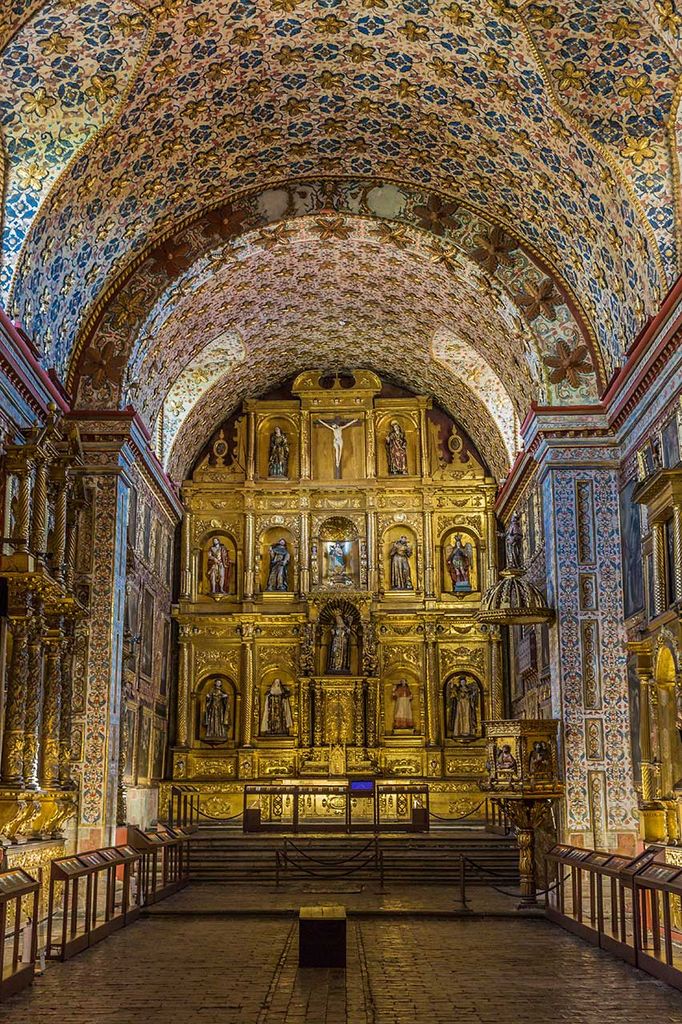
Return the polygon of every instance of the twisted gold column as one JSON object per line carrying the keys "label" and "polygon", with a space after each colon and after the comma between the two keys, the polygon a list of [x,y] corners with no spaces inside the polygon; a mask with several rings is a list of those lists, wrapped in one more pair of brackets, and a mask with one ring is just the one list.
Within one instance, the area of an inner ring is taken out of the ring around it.
{"label": "twisted gold column", "polygon": [[10,617],[9,624],[13,637],[12,653],[8,676],[2,756],[1,772],[3,784],[22,786],[24,781],[23,760],[24,729],[25,723],[29,673],[29,656],[28,651],[30,628],[30,618],[22,617]]}
{"label": "twisted gold column", "polygon": [[60,645],[61,669],[61,690],[60,713],[59,746],[59,783],[62,789],[73,789],[73,783],[71,778],[72,734],[73,678],[73,666],[74,640],[73,636],[67,636]]}
{"label": "twisted gold column", "polygon": [[39,788],[39,768],[40,724],[43,695],[44,618],[42,612],[42,608],[39,603],[31,622],[28,646],[28,682],[24,728],[23,765],[24,785],[30,788]]}
{"label": "twisted gold column", "polygon": [[42,558],[45,556],[47,544],[47,463],[44,457],[38,457],[35,462],[34,488],[33,493],[31,530],[31,547],[34,554]]}
{"label": "twisted gold column", "polygon": [[40,741],[40,782],[43,787],[48,788],[58,786],[60,782],[60,742],[62,683],[61,645],[62,641],[61,622],[58,626],[58,635],[47,637],[45,642],[46,652],[46,664],[43,707]]}

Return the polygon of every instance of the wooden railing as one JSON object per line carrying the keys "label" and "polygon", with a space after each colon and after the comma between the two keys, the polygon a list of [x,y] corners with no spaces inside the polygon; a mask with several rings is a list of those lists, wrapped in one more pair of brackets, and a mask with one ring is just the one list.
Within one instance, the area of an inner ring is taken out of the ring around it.
{"label": "wooden railing", "polygon": [[173,785],[170,791],[168,813],[168,824],[172,827],[195,827],[199,824],[200,808],[200,793],[197,787],[189,785]]}
{"label": "wooden railing", "polygon": [[549,918],[569,930],[673,986],[682,989],[682,935],[678,929],[682,924],[682,865],[666,863],[664,847],[651,846],[634,858],[558,844],[547,855],[548,877],[556,871],[556,882],[547,885],[546,912]]}
{"label": "wooden railing", "polygon": [[[20,869],[0,871],[0,1001],[20,990],[33,982],[37,953],[37,929],[40,883]],[[11,944],[9,955],[5,954],[8,939]],[[24,918],[27,901],[30,909]]]}

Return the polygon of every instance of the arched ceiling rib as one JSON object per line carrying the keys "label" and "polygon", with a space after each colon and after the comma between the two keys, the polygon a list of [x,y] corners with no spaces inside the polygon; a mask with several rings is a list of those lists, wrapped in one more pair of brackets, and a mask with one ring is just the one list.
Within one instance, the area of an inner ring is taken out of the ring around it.
{"label": "arched ceiling rib", "polygon": [[[396,336],[417,318],[432,317],[431,333],[443,322],[481,354],[509,386],[522,414],[529,396],[559,402],[593,402],[604,379],[597,346],[592,347],[598,378],[568,297],[514,239],[467,209],[421,190],[408,190],[377,182],[330,180],[302,182],[254,193],[191,224],[142,263],[107,304],[69,382],[82,405],[116,404],[126,366],[128,380],[139,383],[134,398],[145,418],[153,421],[176,375],[216,332],[234,328],[244,337],[243,320],[249,315],[266,336],[283,323],[296,337],[315,330],[321,343],[331,344],[338,318],[348,322],[352,331],[365,314],[394,325]],[[328,310],[344,309],[331,324],[326,323]],[[250,288],[248,304],[237,288]],[[297,302],[306,313],[305,323],[297,313]],[[210,321],[213,334],[206,335],[202,326]],[[400,320],[395,311],[408,305]]]}
{"label": "arched ceiling rib", "polygon": [[[151,19],[154,36],[120,113],[102,127],[62,172],[57,186],[34,214],[14,280],[12,311],[44,346],[46,362],[67,368],[75,337],[118,273],[180,220],[234,196],[257,181],[338,173],[410,181],[484,209],[544,255],[561,279],[579,295],[599,341],[607,376],[676,273],[673,185],[676,163],[665,128],[675,102],[672,87],[679,77],[679,18],[666,0],[642,4],[569,0],[563,4],[515,3],[510,0],[412,0],[368,7],[365,0],[229,0],[150,0],[141,5],[128,2],[140,18]],[[84,6],[74,0],[62,0],[63,33],[79,40],[85,36]],[[41,11],[20,30],[36,32],[32,70],[44,74],[43,33],[37,30]],[[117,44],[127,68],[134,66],[138,36],[133,31]],[[78,84],[86,80],[77,59],[71,78]],[[112,8],[116,4],[89,4],[88,9]]]}

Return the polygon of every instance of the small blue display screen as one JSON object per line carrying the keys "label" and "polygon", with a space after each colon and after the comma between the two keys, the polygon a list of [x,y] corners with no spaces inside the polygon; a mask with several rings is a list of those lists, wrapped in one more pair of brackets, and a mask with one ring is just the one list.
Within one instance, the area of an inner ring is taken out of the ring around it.
{"label": "small blue display screen", "polygon": [[358,794],[372,794],[374,791],[374,779],[357,779],[350,781],[350,792]]}

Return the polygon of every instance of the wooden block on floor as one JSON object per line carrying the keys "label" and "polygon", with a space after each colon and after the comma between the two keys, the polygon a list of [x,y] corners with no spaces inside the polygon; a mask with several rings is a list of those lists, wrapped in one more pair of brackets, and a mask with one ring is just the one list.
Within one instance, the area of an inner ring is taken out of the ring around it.
{"label": "wooden block on floor", "polygon": [[346,907],[336,905],[301,907],[299,913],[299,967],[346,968]]}

